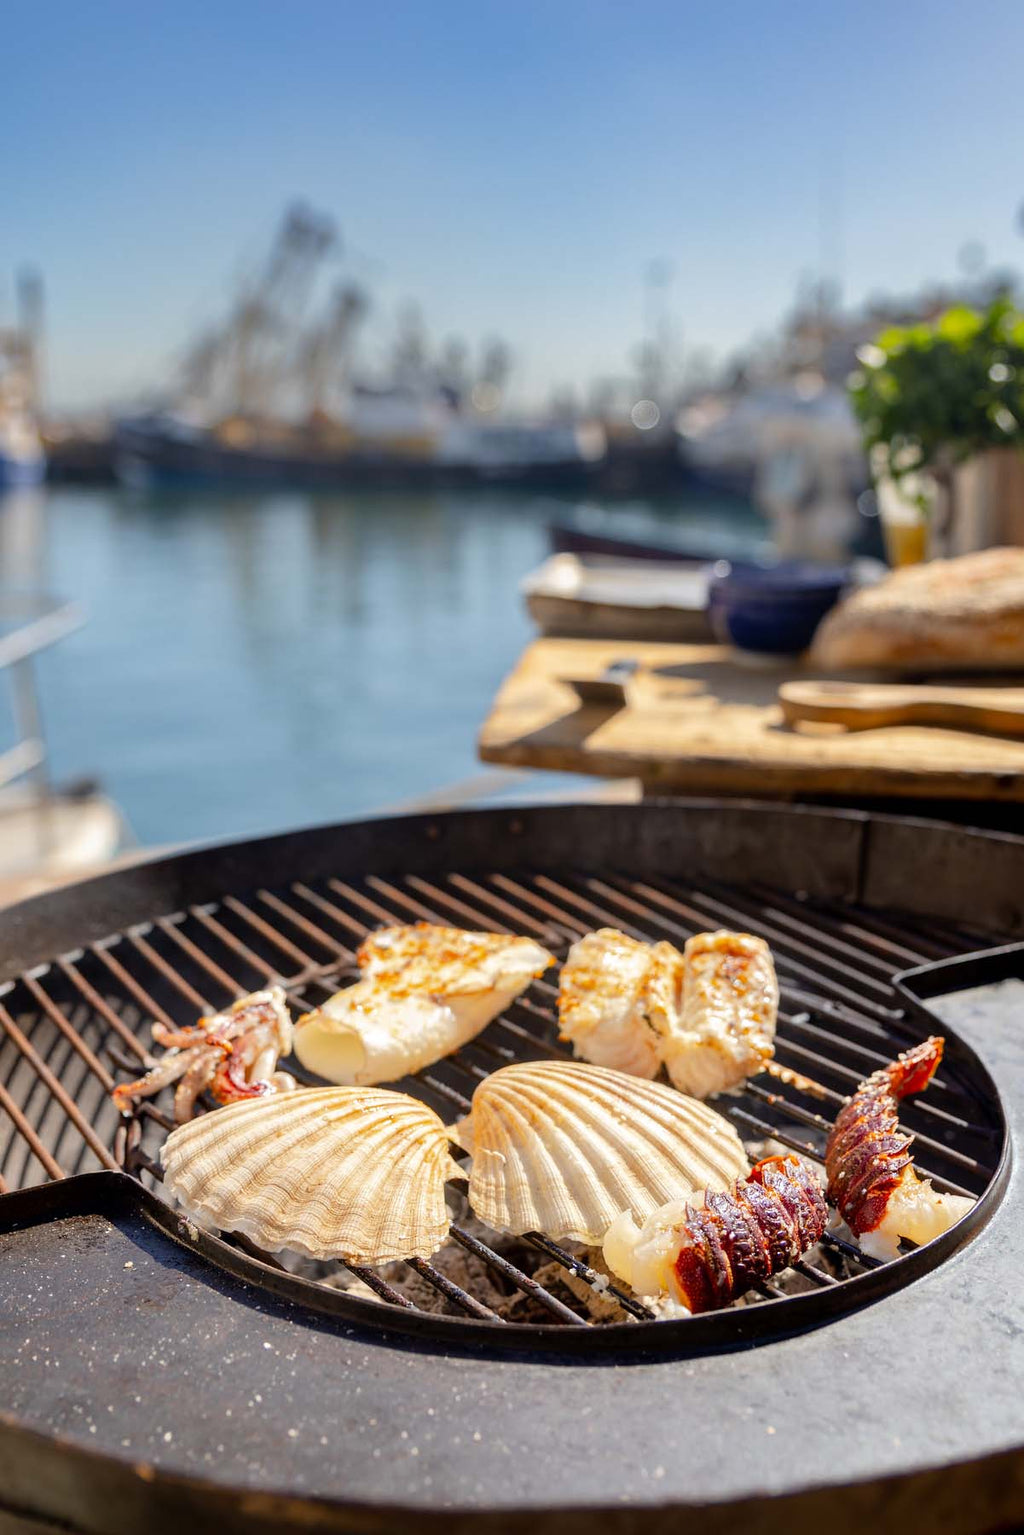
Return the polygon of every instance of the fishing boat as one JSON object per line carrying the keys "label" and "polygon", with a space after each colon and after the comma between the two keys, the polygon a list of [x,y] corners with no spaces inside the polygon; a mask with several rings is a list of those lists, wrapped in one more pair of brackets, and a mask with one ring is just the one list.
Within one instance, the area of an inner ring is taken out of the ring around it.
{"label": "fishing boat", "polygon": [[114,462],[119,479],[135,487],[204,482],[222,488],[272,484],[310,486],[455,482],[587,484],[605,455],[604,433],[597,425],[511,419],[501,411],[509,362],[507,351],[498,341],[485,346],[475,371],[457,345],[432,356],[415,310],[400,314],[388,362],[370,370],[356,366],[356,342],[371,299],[356,282],[341,281],[307,319],[320,264],[339,248],[331,219],[298,205],[287,212],[263,265],[241,286],[224,319],[202,332],[187,349],[178,378],[160,407],[125,416],[114,425]]}
{"label": "fishing boat", "polygon": [[419,421],[408,411],[402,424],[381,420],[380,395],[375,398],[372,424],[365,421],[360,396],[354,396],[352,412],[332,422],[330,431],[276,428],[246,431],[240,423],[206,425],[175,412],[156,412],[120,419],[115,428],[115,466],[120,481],[136,488],[209,483],[224,488],[271,484],[322,487],[352,484],[424,484],[472,482],[585,486],[602,460],[601,430],[512,423],[477,424],[443,420],[425,401]]}

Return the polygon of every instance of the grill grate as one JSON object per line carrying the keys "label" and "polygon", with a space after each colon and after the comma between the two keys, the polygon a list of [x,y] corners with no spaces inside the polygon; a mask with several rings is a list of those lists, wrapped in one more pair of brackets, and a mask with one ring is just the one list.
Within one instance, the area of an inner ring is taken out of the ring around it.
{"label": "grill grate", "polygon": [[[531,933],[561,959],[574,939],[596,926],[613,925],[641,939],[683,941],[697,931],[724,926],[756,932],[771,943],[781,987],[775,1072],[718,1102],[747,1142],[769,1137],[818,1161],[834,1114],[859,1081],[918,1035],[906,1028],[889,983],[896,970],[979,947],[979,935],[950,925],[924,928],[913,919],[806,900],[763,887],[631,877],[621,873],[559,875],[526,872],[299,882],[160,917],[0,985],[0,1193],[96,1168],[125,1169],[155,1188],[161,1174],[155,1157],[171,1121],[156,1103],[143,1103],[131,1120],[121,1121],[108,1096],[116,1076],[137,1073],[148,1049],[150,1020],[186,1024],[273,980],[283,985],[295,1014],[316,1006],[355,970],[355,950],[377,925],[422,919],[482,929]],[[503,1293],[524,1298],[548,1323],[583,1328],[593,1321],[589,1297],[614,1298],[628,1317],[643,1322],[651,1313],[570,1252],[538,1234],[505,1251],[456,1222],[453,1243],[484,1268]],[[555,1021],[556,982],[540,980],[476,1040],[397,1086],[418,1095],[446,1119],[468,1110],[473,1089],[490,1071],[513,1060],[564,1056]],[[916,1164],[940,1189],[979,1197],[992,1180],[1002,1150],[1000,1127],[949,1069],[925,1096],[903,1105],[902,1120],[916,1135]],[[418,1260],[394,1267],[440,1295],[449,1313],[506,1327],[516,1325],[436,1265]],[[795,1266],[803,1289],[830,1289],[879,1265],[832,1232],[822,1243],[831,1270],[806,1260]],[[390,1307],[416,1310],[400,1278],[353,1266],[350,1272]],[[528,1271],[544,1262],[566,1275],[558,1294]],[[746,1304],[775,1306],[787,1292],[767,1283]],[[230,1242],[274,1266],[282,1266],[238,1237]]]}

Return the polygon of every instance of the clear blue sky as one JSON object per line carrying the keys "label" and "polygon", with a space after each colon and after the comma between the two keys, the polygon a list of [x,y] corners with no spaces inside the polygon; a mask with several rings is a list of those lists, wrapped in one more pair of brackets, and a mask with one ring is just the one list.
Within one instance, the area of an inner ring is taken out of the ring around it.
{"label": "clear blue sky", "polygon": [[431,0],[352,5],[342,0],[179,0],[173,5],[48,0],[48,4],[3,6],[0,204],[0,315],[9,307],[10,273],[23,260],[40,265],[48,287],[51,394],[61,403],[101,400],[155,380],[190,327],[215,312],[240,264],[262,248],[286,200],[298,194],[334,213],[353,248],[367,256],[382,320],[406,297],[419,300],[432,335],[504,333],[517,351],[519,390],[539,398],[550,386],[622,370],[643,321],[642,277],[650,258],[667,258],[675,269],[674,302],[686,342],[724,352],[778,321],[800,275],[819,266],[821,189],[840,216],[825,244],[848,301],[953,275],[962,242],[980,239],[992,263],[1024,264],[1014,216],[1024,197],[1024,7],[1019,0],[722,0],[717,4],[662,0]]}

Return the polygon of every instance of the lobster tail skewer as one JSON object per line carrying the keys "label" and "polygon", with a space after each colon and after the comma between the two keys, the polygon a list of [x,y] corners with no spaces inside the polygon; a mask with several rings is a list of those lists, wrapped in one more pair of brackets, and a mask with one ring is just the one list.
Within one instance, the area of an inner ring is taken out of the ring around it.
{"label": "lobster tail skewer", "polygon": [[932,1036],[865,1080],[839,1114],[826,1146],[827,1193],[866,1253],[877,1258],[895,1258],[901,1237],[920,1245],[945,1232],[972,1207],[973,1199],[939,1193],[914,1170],[910,1148],[914,1137],[899,1127],[898,1104],[905,1097],[925,1090],[942,1060],[944,1039]]}
{"label": "lobster tail skewer", "polygon": [[612,1272],[629,1283],[636,1293],[649,1297],[667,1296],[677,1310],[695,1313],[721,1308],[797,1260],[823,1234],[828,1217],[822,1191],[808,1165],[795,1155],[769,1157],[756,1164],[746,1182],[737,1182],[728,1193],[706,1193],[702,1207],[675,1201],[660,1208],[639,1230],[628,1211],[618,1217],[606,1233],[603,1256]]}

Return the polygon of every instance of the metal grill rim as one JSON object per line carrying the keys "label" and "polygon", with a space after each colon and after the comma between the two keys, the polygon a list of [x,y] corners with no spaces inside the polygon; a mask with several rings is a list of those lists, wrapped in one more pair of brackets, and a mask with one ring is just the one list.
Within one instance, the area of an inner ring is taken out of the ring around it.
{"label": "metal grill rim", "polygon": [[[745,1139],[770,1136],[820,1162],[821,1142],[835,1109],[860,1079],[922,1033],[897,1007],[889,981],[899,969],[978,948],[977,933],[945,924],[925,934],[911,916],[807,898],[771,887],[605,873],[505,871],[468,875],[457,870],[442,874],[294,881],[159,916],[0,984],[0,1130],[9,1121],[6,1143],[0,1138],[0,1193],[92,1169],[126,1170],[151,1187],[159,1178],[155,1142],[171,1123],[158,1105],[144,1102],[130,1119],[119,1121],[108,1096],[116,1072],[135,1071],[146,1055],[148,1020],[188,1022],[273,979],[280,981],[297,1011],[320,1001],[353,971],[357,942],[380,923],[421,920],[534,935],[561,958],[573,938],[597,926],[612,925],[641,938],[682,940],[694,932],[720,926],[742,927],[769,939],[782,991],[777,1057],[783,1067],[815,1084],[812,1094],[780,1079],[754,1080],[740,1097],[717,1101]],[[917,1165],[942,1188],[979,1197],[976,1225],[998,1195],[1006,1157],[1005,1133],[996,1107],[986,1117],[977,1093],[946,1071],[926,1097],[905,1105],[904,1123],[915,1132]],[[549,1323],[507,1321],[432,1264],[416,1259],[408,1265],[455,1310],[445,1322],[512,1341],[539,1333],[660,1334],[672,1324],[651,1321],[646,1306],[612,1286],[628,1321],[597,1326],[586,1316],[584,1302],[561,1299],[500,1252],[456,1224],[452,1239],[552,1318]],[[401,1084],[440,1112],[468,1109],[473,1085],[506,1060],[568,1055],[555,1037],[552,981],[542,980],[470,1045]],[[840,1275],[805,1262],[794,1266],[810,1289],[790,1295],[770,1283],[744,1305],[682,1326],[760,1312],[769,1332],[799,1326],[814,1296],[878,1290],[882,1266],[891,1289],[927,1267],[925,1249],[881,1266],[832,1232],[824,1244]],[[385,1304],[351,1300],[360,1318],[393,1326],[418,1307],[376,1271],[355,1266],[353,1271]],[[524,1241],[587,1286],[606,1286],[585,1261],[537,1234]],[[227,1239],[261,1271],[283,1266],[238,1238]]]}

